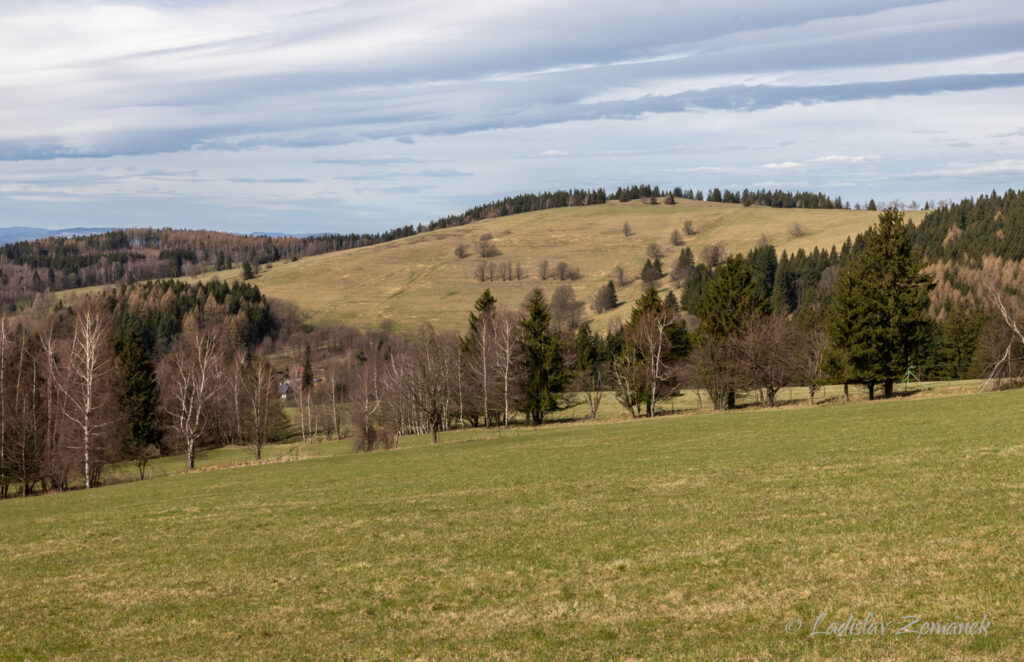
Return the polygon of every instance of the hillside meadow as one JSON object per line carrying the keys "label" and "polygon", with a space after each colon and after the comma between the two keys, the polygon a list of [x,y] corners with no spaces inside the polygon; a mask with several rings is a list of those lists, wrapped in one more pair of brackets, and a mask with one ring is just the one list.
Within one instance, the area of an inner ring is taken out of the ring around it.
{"label": "hillside meadow", "polygon": [[[653,242],[664,248],[664,270],[669,271],[681,249],[670,244],[672,230],[683,231],[684,223],[689,220],[697,233],[684,239],[697,258],[704,247],[721,241],[729,252],[745,252],[754,247],[764,234],[780,251],[830,249],[870,227],[877,219],[877,212],[850,210],[785,209],[683,200],[674,205],[645,205],[638,201],[583,207],[553,209],[491,219],[422,234],[382,244],[267,265],[252,281],[268,296],[294,303],[310,324],[346,324],[361,328],[375,328],[387,320],[403,330],[412,330],[426,321],[439,330],[463,331],[467,314],[484,288],[490,288],[501,304],[515,309],[536,286],[550,293],[560,285],[571,284],[578,298],[589,305],[597,289],[613,277],[615,266],[622,264],[628,277],[637,278],[645,259],[648,245]],[[478,239],[488,233],[501,254],[491,260],[521,264],[527,276],[524,280],[479,282],[474,273],[480,261]],[[628,314],[629,304],[641,294],[644,285],[637,279],[619,291],[620,308],[593,317],[595,329],[602,330],[612,321]],[[576,281],[539,280],[539,264],[545,259],[553,267],[559,260],[579,269],[581,277]],[[197,278],[240,279],[240,268],[205,273]],[[57,294],[71,304],[82,294],[103,288],[85,288]],[[465,244],[469,256],[459,259],[454,253],[458,245]],[[920,220],[924,212],[907,212],[908,219]],[[793,237],[794,224],[799,225],[803,235]],[[631,235],[623,234],[623,225],[629,223]],[[658,286],[669,287],[667,277]]]}
{"label": "hillside meadow", "polygon": [[[4,608],[0,621],[1,659],[704,659],[1019,659],[1024,656],[1022,572],[1024,529],[1024,392],[1008,392],[682,416],[633,421],[565,424],[509,431],[475,430],[447,433],[436,448],[411,439],[400,450],[355,455],[344,442],[317,445],[305,460],[176,475],[99,489],[0,503],[0,578]],[[987,636],[923,635],[807,636],[823,611],[825,623],[872,617],[902,627],[904,615],[939,622],[990,619]]]}

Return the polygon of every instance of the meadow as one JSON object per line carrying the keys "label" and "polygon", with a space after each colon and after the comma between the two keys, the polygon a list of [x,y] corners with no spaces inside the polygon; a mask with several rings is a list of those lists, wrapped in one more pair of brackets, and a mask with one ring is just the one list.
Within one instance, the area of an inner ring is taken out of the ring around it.
{"label": "meadow", "polygon": [[[620,308],[592,317],[595,330],[605,330],[611,322],[628,315],[630,305],[645,289],[638,278],[649,243],[657,243],[665,250],[664,269],[670,270],[682,247],[671,246],[670,235],[690,221],[697,234],[684,238],[697,257],[706,245],[722,242],[729,253],[747,252],[764,236],[782,252],[839,246],[877,221],[878,212],[851,210],[782,209],[680,200],[675,205],[608,202],[604,205],[553,209],[485,220],[472,224],[425,233],[388,243],[267,265],[252,280],[267,296],[294,303],[307,322],[315,325],[344,323],[361,329],[376,328],[386,321],[407,332],[427,321],[437,329],[463,332],[471,305],[485,288],[490,288],[501,304],[515,310],[536,286],[550,294],[559,285],[571,284],[578,298],[589,305],[599,287],[612,279],[615,267],[621,264],[633,282],[618,290]],[[490,234],[500,254],[491,260],[522,265],[528,277],[518,281],[478,281],[473,273],[481,260],[476,243],[482,234]],[[560,260],[581,270],[576,281],[539,280],[539,263],[545,259],[554,267]],[[235,280],[241,277],[240,267],[195,276],[185,280]],[[61,292],[57,296],[71,305],[84,294],[104,289],[95,287]],[[460,243],[467,247],[469,255],[461,260],[453,253]],[[925,212],[907,212],[908,219],[919,220]],[[625,236],[622,225],[629,223],[631,235]],[[800,237],[793,234],[794,223],[800,227]]]}
{"label": "meadow", "polygon": [[[535,429],[446,432],[437,447],[406,438],[398,450],[355,455],[345,441],[315,445],[302,460],[182,474],[97,489],[0,503],[0,659],[709,659],[1020,659],[1024,656],[1022,571],[1024,532],[1024,392],[1005,392],[663,417],[650,420],[558,424]],[[826,622],[873,617],[901,627],[907,615],[934,622],[991,619],[987,636],[922,635],[807,636],[822,611]]]}

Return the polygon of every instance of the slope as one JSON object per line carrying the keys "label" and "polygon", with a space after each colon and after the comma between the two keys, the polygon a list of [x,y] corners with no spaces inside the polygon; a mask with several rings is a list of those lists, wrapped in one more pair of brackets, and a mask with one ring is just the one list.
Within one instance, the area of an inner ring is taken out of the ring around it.
{"label": "slope", "polygon": [[[877,218],[875,211],[776,209],[684,200],[673,206],[612,202],[601,206],[555,209],[489,220],[411,237],[381,245],[306,258],[293,263],[277,264],[257,276],[255,283],[269,296],[292,301],[316,323],[345,323],[363,328],[374,327],[387,319],[406,329],[427,321],[440,329],[461,330],[474,300],[487,286],[504,305],[517,307],[535,286],[550,292],[563,282],[539,279],[539,264],[546,259],[552,267],[561,260],[581,271],[580,279],[570,282],[578,298],[590,304],[598,287],[612,278],[615,266],[621,264],[629,276],[636,277],[646,258],[647,245],[655,241],[665,250],[664,269],[669,270],[680,250],[669,243],[670,234],[689,220],[698,233],[685,239],[696,255],[707,245],[722,241],[730,253],[750,250],[764,234],[780,250],[831,248],[869,227]],[[481,261],[476,245],[482,234],[490,234],[501,255],[491,259],[498,263],[520,263],[527,273],[525,280],[480,282],[473,273]],[[619,294],[620,301],[627,304],[638,296],[643,286],[638,279]],[[622,307],[597,318],[598,328],[625,314]],[[465,244],[471,255],[461,260],[453,253],[459,244]],[[623,225],[628,222],[633,233],[628,237],[623,234]],[[791,233],[794,224],[800,224],[802,237]]]}

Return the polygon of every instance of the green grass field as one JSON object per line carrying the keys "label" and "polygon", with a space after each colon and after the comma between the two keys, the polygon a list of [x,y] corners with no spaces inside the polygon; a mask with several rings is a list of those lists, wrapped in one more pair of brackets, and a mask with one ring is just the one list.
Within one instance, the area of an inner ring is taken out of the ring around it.
{"label": "green grass field", "polygon": [[[487,220],[464,226],[431,232],[379,245],[272,264],[253,280],[266,295],[295,303],[313,324],[344,323],[361,328],[376,328],[386,319],[409,331],[428,321],[440,330],[464,331],[466,318],[480,292],[489,287],[502,305],[515,309],[536,286],[550,293],[564,282],[538,279],[538,266],[545,258],[553,266],[561,260],[580,269],[581,279],[571,282],[578,298],[589,305],[599,287],[613,277],[613,269],[621,263],[630,277],[637,277],[645,260],[647,245],[654,241],[665,249],[665,270],[670,270],[681,248],[670,246],[670,234],[691,220],[698,234],[686,239],[697,257],[704,246],[722,241],[729,252],[747,252],[765,235],[780,251],[838,246],[877,221],[877,211],[781,209],[682,200],[674,206],[611,202],[601,206],[554,209]],[[473,275],[479,261],[476,242],[486,232],[502,254],[493,260],[523,264],[528,276],[525,280],[481,283]],[[604,330],[611,321],[628,315],[629,305],[643,290],[642,282],[637,280],[619,291],[620,308],[595,317],[594,328]],[[228,281],[240,278],[240,268],[204,274],[198,279],[220,278]],[[67,303],[73,303],[83,294],[103,288],[85,288],[57,293]],[[461,243],[469,248],[470,256],[459,260],[453,251]],[[795,238],[789,233],[794,223],[799,223],[804,235]],[[629,223],[633,233],[627,238],[622,231],[623,223]],[[924,212],[907,212],[908,217],[919,221]],[[667,278],[660,285],[668,288]]]}
{"label": "green grass field", "polygon": [[[407,439],[399,450],[355,456],[344,442],[314,446],[316,457],[292,462],[193,473],[66,494],[0,502],[0,659],[315,659],[898,659],[1024,659],[1024,432],[1024,392],[1010,391],[771,411],[756,410],[622,422],[565,424],[507,432],[469,430],[445,434],[438,448]],[[988,636],[807,636],[821,611],[833,622],[868,613],[901,627],[905,614],[933,621],[991,618]],[[802,631],[787,634],[786,625],[799,617]]]}

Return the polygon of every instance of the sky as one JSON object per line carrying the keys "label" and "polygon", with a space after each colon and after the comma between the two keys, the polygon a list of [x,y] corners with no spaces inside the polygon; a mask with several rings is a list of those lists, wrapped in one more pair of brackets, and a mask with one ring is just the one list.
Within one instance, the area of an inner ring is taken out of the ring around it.
{"label": "sky", "polygon": [[238,232],[369,232],[423,222],[515,193],[642,184],[699,189],[775,188],[820,191],[852,202],[953,200],[1024,185],[1024,7],[1020,0],[820,2],[721,0],[711,3],[505,0],[491,3],[436,0],[161,0],[103,3],[86,0],[0,2],[0,226],[208,228]]}

